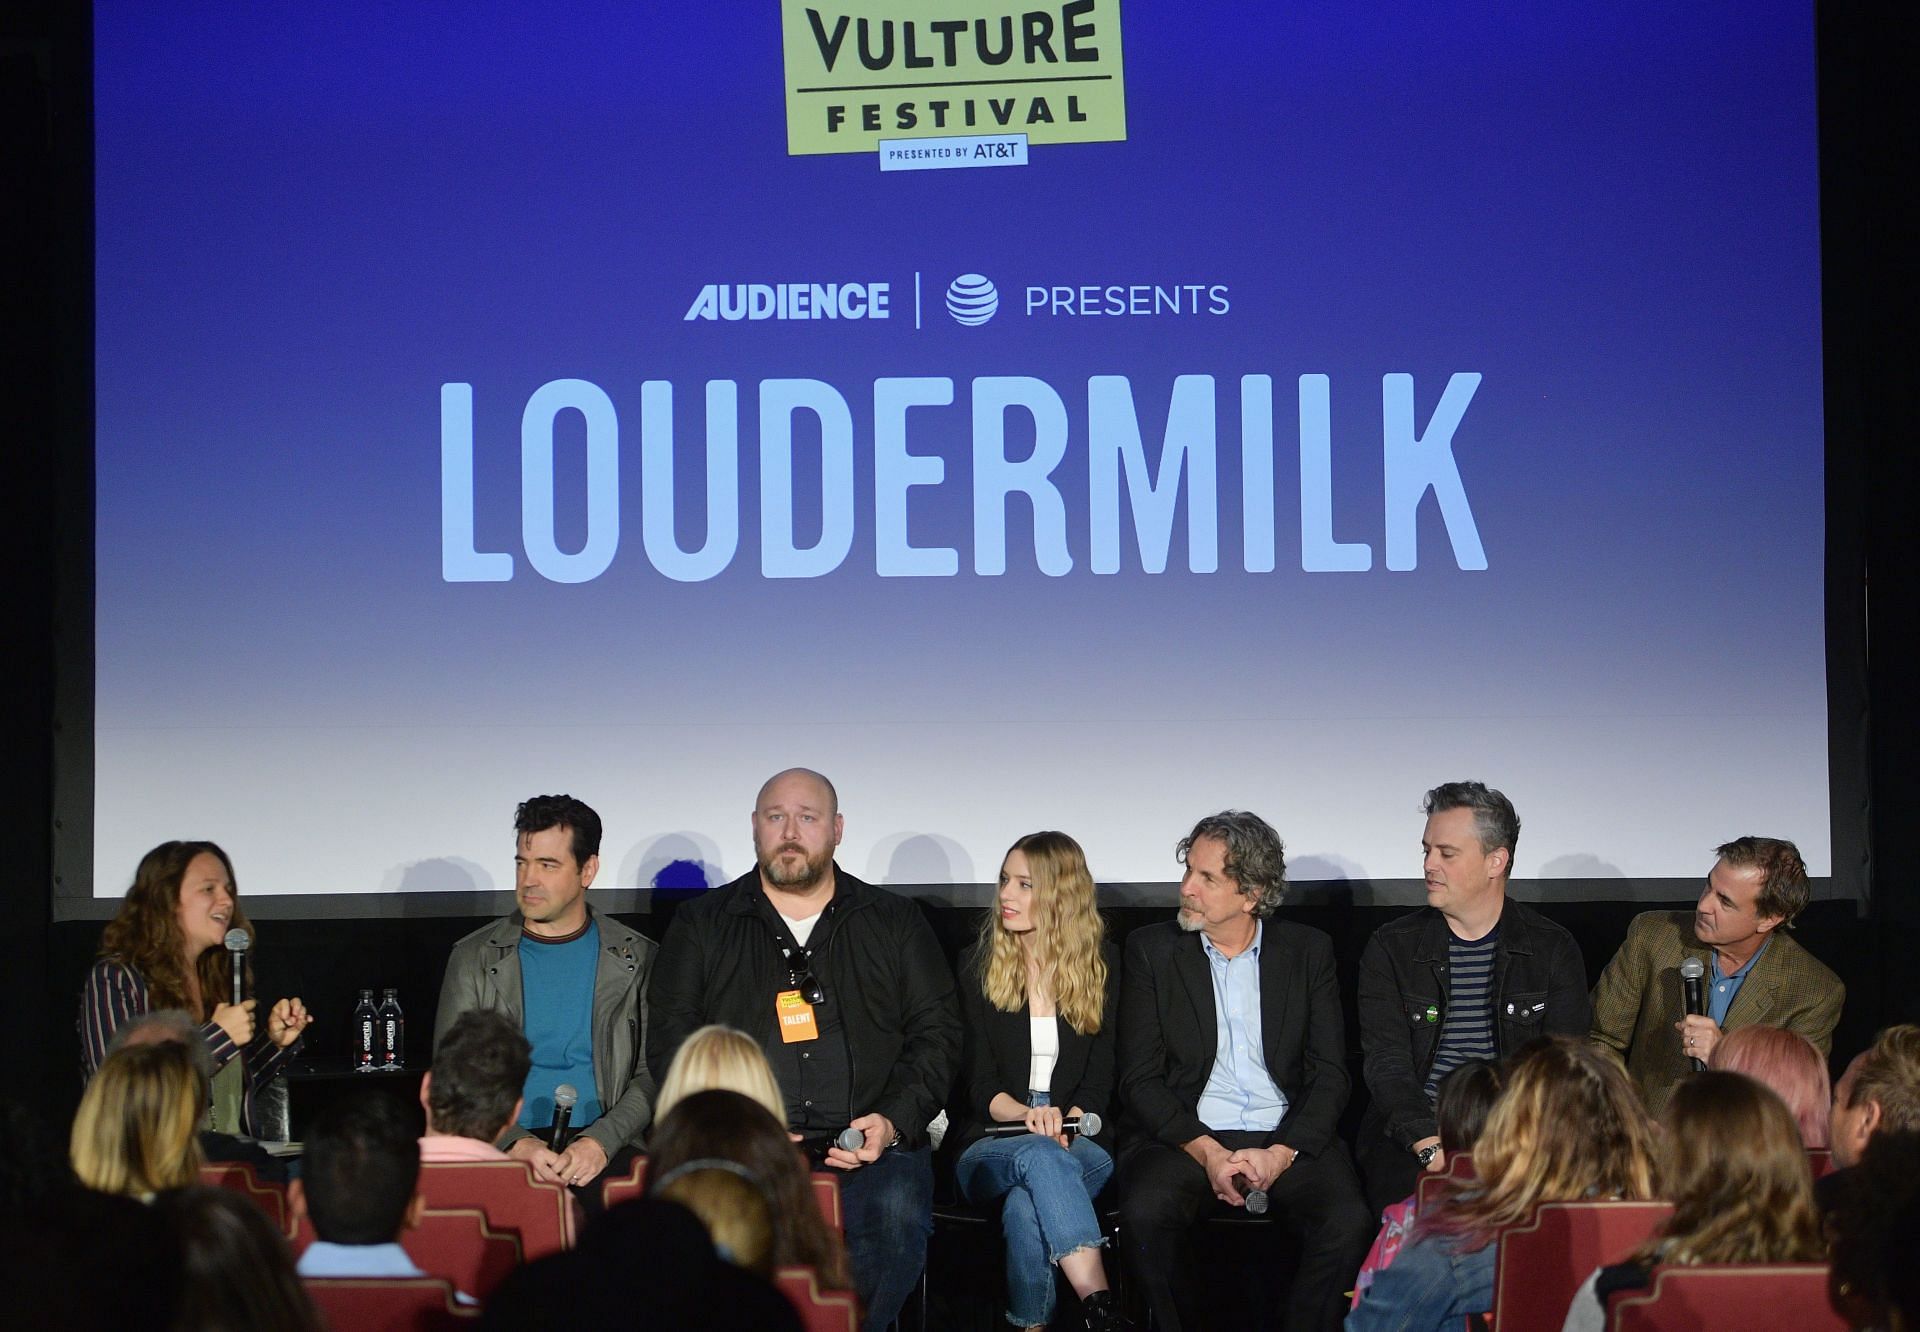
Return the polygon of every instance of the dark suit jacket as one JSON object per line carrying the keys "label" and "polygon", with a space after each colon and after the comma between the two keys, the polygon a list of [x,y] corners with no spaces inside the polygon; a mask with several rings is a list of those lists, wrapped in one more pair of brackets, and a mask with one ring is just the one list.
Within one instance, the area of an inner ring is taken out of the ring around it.
{"label": "dark suit jacket", "polygon": [[[1212,982],[1200,935],[1186,933],[1172,920],[1134,930],[1128,937],[1122,981],[1118,1051],[1123,1104],[1122,1136],[1179,1146],[1210,1131],[1195,1111],[1215,1063],[1217,1033]],[[1267,1071],[1286,1098],[1289,1108],[1264,1145],[1284,1144],[1309,1157],[1324,1152],[1334,1143],[1337,1122],[1350,1093],[1342,1015],[1331,940],[1318,930],[1270,917],[1266,918],[1260,968],[1262,1039]]]}
{"label": "dark suit jacket", "polygon": [[[996,1009],[982,993],[978,944],[962,957],[958,978],[964,1026],[963,1042],[966,1089],[962,1113],[955,1117],[962,1149],[981,1136],[991,1119],[988,1107],[996,1094],[1003,1092],[1025,1103],[1031,1056],[1030,1008],[1025,1004],[1015,1013]],[[1075,1106],[1103,1117],[1103,1129],[1094,1139],[1110,1145],[1115,1067],[1115,1032],[1119,1013],[1120,955],[1112,942],[1102,942],[1107,974],[1100,1031],[1082,1036],[1063,1020],[1058,1025],[1060,1049],[1048,1090],[1050,1103],[1065,1110]]]}

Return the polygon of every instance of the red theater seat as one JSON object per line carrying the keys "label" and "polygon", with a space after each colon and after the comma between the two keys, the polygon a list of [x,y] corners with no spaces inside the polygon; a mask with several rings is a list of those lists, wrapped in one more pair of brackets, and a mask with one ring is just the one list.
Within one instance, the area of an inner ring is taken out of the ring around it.
{"label": "red theater seat", "polygon": [[1416,1213],[1423,1213],[1437,1202],[1449,1180],[1470,1179],[1475,1176],[1471,1153],[1458,1153],[1447,1158],[1442,1171],[1437,1173],[1422,1173],[1416,1185]]}
{"label": "red theater seat", "polygon": [[[811,1174],[810,1181],[816,1201],[827,1224],[838,1233],[844,1234],[844,1224],[838,1175],[817,1170]],[[604,1205],[609,1207],[644,1195],[650,1162],[646,1156],[638,1157],[627,1175],[607,1180],[603,1187]]]}
{"label": "red theater seat", "polygon": [[602,1193],[604,1207],[609,1208],[644,1195],[650,1158],[642,1155],[635,1158],[629,1172],[623,1176],[606,1178]]}
{"label": "red theater seat", "polygon": [[402,1244],[416,1266],[431,1276],[449,1280],[456,1289],[483,1301],[521,1262],[521,1244],[514,1235],[495,1230],[479,1209],[425,1209],[417,1225],[402,1236]]}
{"label": "red theater seat", "polygon": [[302,1283],[332,1332],[423,1332],[460,1326],[479,1319],[479,1309],[457,1304],[451,1284],[439,1278],[306,1278]]}
{"label": "red theater seat", "polygon": [[1844,1332],[1849,1324],[1832,1311],[1827,1297],[1828,1267],[1824,1264],[1753,1264],[1655,1268],[1648,1290],[1619,1293],[1609,1304],[1608,1332],[1689,1332],[1709,1328],[1791,1329],[1795,1332]]}
{"label": "red theater seat", "polygon": [[420,1167],[419,1189],[429,1209],[437,1211],[476,1209],[483,1213],[493,1231],[516,1237],[526,1262],[569,1247],[573,1244],[573,1201],[564,1187],[538,1180],[527,1163],[513,1160],[498,1162],[426,1163]]}
{"label": "red theater seat", "polygon": [[1816,1181],[1832,1173],[1837,1169],[1830,1149],[1811,1149],[1807,1153],[1813,1177]]}
{"label": "red theater seat", "polygon": [[806,1332],[855,1332],[859,1325],[856,1300],[852,1292],[824,1290],[820,1287],[816,1272],[811,1267],[790,1266],[777,1269],[776,1284],[800,1313]]}
{"label": "red theater seat", "polygon": [[277,1182],[260,1180],[250,1165],[243,1163],[215,1163],[202,1166],[199,1171],[201,1182],[205,1185],[227,1189],[245,1196],[265,1213],[282,1235],[292,1236],[292,1211],[285,1186]]}
{"label": "red theater seat", "polygon": [[1503,1231],[1497,1237],[1492,1326],[1499,1332],[1525,1332],[1562,1326],[1572,1299],[1585,1279],[1597,1268],[1622,1260],[1672,1213],[1670,1203],[1595,1201],[1541,1204],[1530,1220]]}

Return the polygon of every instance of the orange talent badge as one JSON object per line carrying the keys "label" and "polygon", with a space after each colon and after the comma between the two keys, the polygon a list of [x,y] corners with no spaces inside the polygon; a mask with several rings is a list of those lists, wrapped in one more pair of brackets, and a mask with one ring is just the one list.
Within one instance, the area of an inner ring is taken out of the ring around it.
{"label": "orange talent badge", "polygon": [[778,993],[776,1000],[778,1026],[784,1043],[798,1043],[817,1039],[819,1033],[813,1006],[806,1001],[798,989]]}

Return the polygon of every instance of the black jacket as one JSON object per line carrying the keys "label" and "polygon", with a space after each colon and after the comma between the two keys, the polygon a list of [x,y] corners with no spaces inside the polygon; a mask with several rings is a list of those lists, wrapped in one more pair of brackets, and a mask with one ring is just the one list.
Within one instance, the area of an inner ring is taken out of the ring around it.
{"label": "black jacket", "polygon": [[[1209,1132],[1195,1111],[1215,1063],[1217,1032],[1212,981],[1200,935],[1182,931],[1175,920],[1138,928],[1128,936],[1122,982],[1118,1055],[1123,1104],[1123,1138],[1146,1137],[1176,1147]],[[1262,1041],[1268,1073],[1288,1101],[1288,1109],[1264,1145],[1283,1144],[1308,1157],[1329,1148],[1352,1085],[1346,1070],[1344,1028],[1331,940],[1318,930],[1270,917],[1265,919],[1260,970]]]}
{"label": "black jacket", "polygon": [[[962,955],[959,983],[964,1031],[965,1103],[954,1117],[957,1145],[962,1149],[981,1136],[992,1117],[988,1108],[995,1094],[1003,1092],[1025,1103],[1032,1051],[1029,1007],[1024,1004],[1015,1013],[997,1009],[985,998],[980,981],[978,944]],[[1100,1030],[1083,1036],[1062,1019],[1058,1025],[1060,1048],[1048,1091],[1050,1104],[1065,1110],[1075,1107],[1100,1115],[1104,1125],[1094,1140],[1110,1146],[1114,1130],[1112,1114],[1115,1068],[1115,1032],[1119,1014],[1120,955],[1110,940],[1101,949],[1107,972]]]}
{"label": "black jacket", "polygon": [[[835,917],[827,934],[813,936],[812,966],[827,993],[839,999],[852,1068],[853,1114],[885,1114],[910,1149],[926,1143],[926,1126],[941,1109],[958,1065],[962,1035],[950,969],[930,927],[914,902],[864,883],[835,866]],[[745,1031],[770,1049],[776,1040],[774,997],[790,978],[773,930],[761,914],[764,895],[756,869],[679,907],[655,958],[649,989],[648,1065],[662,1079],[681,1042],[701,1025],[719,1022]]]}
{"label": "black jacket", "polygon": [[[1401,1148],[1438,1133],[1437,1120],[1423,1088],[1434,1062],[1447,1004],[1450,933],[1444,915],[1429,906],[1378,927],[1367,942],[1359,966],[1358,1003],[1366,1085],[1372,1099],[1360,1128],[1361,1141],[1379,1133]],[[1501,915],[1493,972],[1495,1041],[1502,1059],[1535,1037],[1553,1034],[1586,1037],[1590,1015],[1585,966],[1579,947],[1570,932],[1522,902],[1508,898]],[[1430,1006],[1438,1020],[1427,1019]]]}

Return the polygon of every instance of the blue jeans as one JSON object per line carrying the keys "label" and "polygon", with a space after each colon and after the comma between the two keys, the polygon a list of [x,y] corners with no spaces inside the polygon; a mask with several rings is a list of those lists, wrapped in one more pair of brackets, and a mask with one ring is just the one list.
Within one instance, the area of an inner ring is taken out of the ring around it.
{"label": "blue jeans", "polygon": [[955,1166],[960,1193],[970,1202],[985,1203],[1004,1196],[1002,1215],[1009,1305],[1007,1320],[1022,1327],[1049,1323],[1055,1304],[1054,1264],[1073,1251],[1105,1243],[1092,1202],[1114,1172],[1110,1155],[1090,1139],[1074,1136],[1065,1151],[1053,1139],[1023,1134],[1004,1137],[985,1137],[968,1146]]}
{"label": "blue jeans", "polygon": [[932,1231],[933,1180],[930,1147],[913,1150],[887,1150],[874,1162],[849,1172],[834,1172],[839,1176],[849,1264],[858,1296],[868,1312],[864,1327],[869,1332],[881,1332],[893,1323],[914,1288],[925,1265],[927,1245]]}

